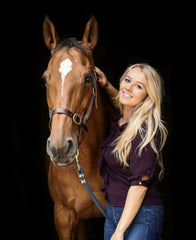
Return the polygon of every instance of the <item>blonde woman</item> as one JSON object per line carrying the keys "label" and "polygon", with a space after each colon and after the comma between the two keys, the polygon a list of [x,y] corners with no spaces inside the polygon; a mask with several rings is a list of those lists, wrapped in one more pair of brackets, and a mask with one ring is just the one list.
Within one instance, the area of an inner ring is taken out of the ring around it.
{"label": "blonde woman", "polygon": [[113,87],[104,74],[100,69],[96,67],[99,84],[105,89],[115,107],[119,109],[111,126],[110,132],[103,145],[101,151],[101,155],[99,164],[101,176],[104,178],[104,184],[103,189],[107,203],[107,214],[113,221],[116,227],[115,229],[106,218],[104,229],[104,240],[157,240],[161,238],[164,215],[164,208],[160,193],[158,190],[158,181],[163,178],[164,168],[161,157],[161,152],[167,139],[167,130],[161,118],[161,96],[162,91],[161,78],[157,71],[151,65],[144,63],[139,63],[128,67],[120,79],[119,91]]}

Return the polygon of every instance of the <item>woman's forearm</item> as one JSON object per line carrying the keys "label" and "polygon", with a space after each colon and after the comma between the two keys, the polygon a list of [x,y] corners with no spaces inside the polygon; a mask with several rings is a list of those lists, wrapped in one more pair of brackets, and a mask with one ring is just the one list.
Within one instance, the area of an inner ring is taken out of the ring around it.
{"label": "woman's forearm", "polygon": [[118,94],[118,90],[109,82],[105,74],[97,67],[95,67],[96,72],[97,76],[97,80],[102,88],[105,89],[106,92],[110,100],[114,106],[114,107],[118,108],[118,102],[117,104],[116,98]]}
{"label": "woman's forearm", "polygon": [[117,102],[116,98],[118,94],[118,90],[108,81],[108,82],[104,89],[105,89],[109,98],[111,102],[114,106],[116,108],[120,107],[119,106],[118,101]]}
{"label": "woman's forearm", "polygon": [[123,239],[124,233],[131,223],[135,217],[140,208],[146,193],[147,189],[146,187],[142,186],[131,186],[128,192],[125,204],[124,209],[118,224],[114,234],[113,235],[111,239],[113,240],[117,240]]}

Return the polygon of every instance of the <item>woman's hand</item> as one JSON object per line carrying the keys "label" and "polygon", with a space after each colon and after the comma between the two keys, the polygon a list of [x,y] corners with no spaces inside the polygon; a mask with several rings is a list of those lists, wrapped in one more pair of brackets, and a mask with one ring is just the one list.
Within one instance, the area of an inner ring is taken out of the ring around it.
{"label": "woman's hand", "polygon": [[123,233],[116,230],[112,236],[110,240],[123,240],[124,238],[124,234]]}
{"label": "woman's hand", "polygon": [[108,84],[108,82],[107,78],[103,72],[97,67],[95,67],[95,69],[97,76],[97,80],[102,88],[106,88]]}

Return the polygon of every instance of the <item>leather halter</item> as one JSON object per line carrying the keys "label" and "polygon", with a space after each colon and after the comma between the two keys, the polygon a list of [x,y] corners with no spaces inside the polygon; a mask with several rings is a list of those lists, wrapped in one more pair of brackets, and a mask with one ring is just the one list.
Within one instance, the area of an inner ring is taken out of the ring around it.
{"label": "leather halter", "polygon": [[90,102],[86,112],[85,113],[83,119],[76,113],[71,112],[69,109],[63,108],[55,108],[53,111],[49,110],[50,121],[49,122],[49,127],[51,130],[52,119],[55,114],[64,114],[72,119],[73,123],[79,127],[80,128],[80,132],[82,136],[82,140],[79,144],[79,147],[84,137],[84,131],[88,131],[88,129],[86,125],[85,125],[88,120],[89,115],[93,106],[95,102],[96,96],[96,73],[95,69],[93,69],[93,73],[92,84],[92,94]]}

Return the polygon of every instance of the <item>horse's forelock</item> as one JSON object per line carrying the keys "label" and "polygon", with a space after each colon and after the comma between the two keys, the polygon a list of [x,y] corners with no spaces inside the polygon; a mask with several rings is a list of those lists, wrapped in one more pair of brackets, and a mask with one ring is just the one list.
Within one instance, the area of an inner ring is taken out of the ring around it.
{"label": "horse's forelock", "polygon": [[80,49],[89,59],[89,55],[88,54],[82,45],[78,43],[78,42],[76,38],[65,38],[56,48],[53,53],[53,54],[59,50],[65,47],[68,52],[69,52],[69,49],[74,47]]}

